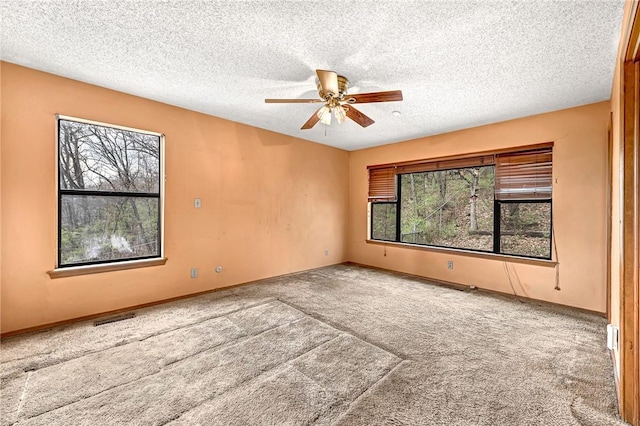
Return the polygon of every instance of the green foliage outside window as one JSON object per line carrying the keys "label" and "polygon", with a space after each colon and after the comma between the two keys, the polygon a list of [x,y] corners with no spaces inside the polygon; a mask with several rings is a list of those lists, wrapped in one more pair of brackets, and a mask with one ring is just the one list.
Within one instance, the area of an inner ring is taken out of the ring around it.
{"label": "green foliage outside window", "polygon": [[492,250],[494,166],[406,174],[401,176],[401,242],[483,250],[488,251]]}

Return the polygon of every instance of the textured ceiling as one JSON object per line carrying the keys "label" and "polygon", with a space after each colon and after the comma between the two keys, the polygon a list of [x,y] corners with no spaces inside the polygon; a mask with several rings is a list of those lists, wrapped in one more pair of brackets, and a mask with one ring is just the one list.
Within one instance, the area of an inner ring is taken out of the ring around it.
{"label": "textured ceiling", "polygon": [[[6,61],[309,140],[349,150],[400,141],[609,99],[623,9],[623,0],[571,1],[310,1],[14,1],[1,2],[2,30],[0,57]],[[377,122],[365,129],[350,121],[329,126],[319,123],[310,131],[299,128],[319,106],[312,104],[264,104],[264,98],[317,97],[314,72],[316,68],[334,70],[350,79],[351,93],[401,89],[405,101],[362,105],[358,108]]]}

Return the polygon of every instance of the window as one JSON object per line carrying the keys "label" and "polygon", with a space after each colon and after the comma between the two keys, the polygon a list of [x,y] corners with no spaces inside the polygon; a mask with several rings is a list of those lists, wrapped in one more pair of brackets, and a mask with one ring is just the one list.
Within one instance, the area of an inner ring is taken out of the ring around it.
{"label": "window", "polygon": [[162,154],[163,135],[156,133],[143,131],[67,117],[58,116],[58,267],[67,267],[162,257],[161,225],[162,221]]}
{"label": "window", "polygon": [[386,203],[374,203],[372,206],[372,238],[378,240],[395,241],[396,239],[397,220],[396,207],[396,203],[384,202]]}
{"label": "window", "polygon": [[439,247],[443,247],[546,259],[551,259],[551,217],[552,149],[550,143],[528,150],[435,161],[420,161],[369,167],[369,200],[371,204],[370,239]]}

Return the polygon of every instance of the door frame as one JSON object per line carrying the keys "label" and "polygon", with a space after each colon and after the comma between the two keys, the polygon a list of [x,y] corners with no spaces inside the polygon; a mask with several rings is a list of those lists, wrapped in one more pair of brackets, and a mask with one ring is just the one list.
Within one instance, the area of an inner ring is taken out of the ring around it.
{"label": "door frame", "polygon": [[621,404],[620,411],[623,419],[635,426],[640,426],[640,263],[640,114],[640,5],[638,0],[633,0],[627,3],[629,8],[628,21],[622,23],[626,31],[622,36],[622,80],[621,89],[622,101],[621,124],[622,136],[621,147],[623,151],[623,212],[622,257],[620,291],[620,386],[619,390]]}

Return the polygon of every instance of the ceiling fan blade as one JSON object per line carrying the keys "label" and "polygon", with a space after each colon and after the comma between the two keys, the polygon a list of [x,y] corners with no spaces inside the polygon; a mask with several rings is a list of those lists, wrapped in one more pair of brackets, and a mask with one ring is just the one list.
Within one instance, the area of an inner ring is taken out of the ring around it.
{"label": "ceiling fan blade", "polygon": [[339,94],[339,89],[338,82],[337,73],[333,71],[321,70],[316,70],[316,72],[322,88],[325,93],[330,93],[336,96]]}
{"label": "ceiling fan blade", "polygon": [[374,120],[360,112],[359,110],[355,109],[351,104],[345,107],[346,112],[346,116],[348,117],[363,127],[367,127],[374,123]]}
{"label": "ceiling fan blade", "polygon": [[372,92],[368,93],[354,94],[349,94],[345,96],[345,100],[349,103],[368,103],[379,102],[402,101],[403,99],[402,93],[399,89],[394,91]]}
{"label": "ceiling fan blade", "polygon": [[324,100],[318,99],[265,99],[265,103],[318,103],[325,102]]}
{"label": "ceiling fan blade", "polygon": [[305,130],[310,129],[315,126],[320,119],[318,115],[318,112],[323,108],[321,107],[315,112],[313,114],[304,124],[301,128],[301,130]]}

